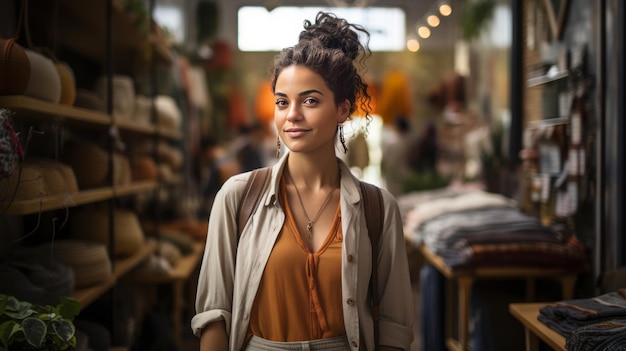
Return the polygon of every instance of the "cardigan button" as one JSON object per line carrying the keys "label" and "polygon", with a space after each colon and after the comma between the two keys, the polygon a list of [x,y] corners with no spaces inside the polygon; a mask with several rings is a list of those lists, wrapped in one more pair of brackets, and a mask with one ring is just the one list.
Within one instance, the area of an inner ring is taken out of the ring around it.
{"label": "cardigan button", "polygon": [[353,298],[348,298],[347,300],[347,304],[351,306],[353,306],[355,303]]}
{"label": "cardigan button", "polygon": [[358,348],[358,343],[356,341],[352,341],[351,343],[352,347],[357,348]]}
{"label": "cardigan button", "polygon": [[348,263],[349,262],[355,261],[354,260],[354,256],[350,254],[347,256]]}

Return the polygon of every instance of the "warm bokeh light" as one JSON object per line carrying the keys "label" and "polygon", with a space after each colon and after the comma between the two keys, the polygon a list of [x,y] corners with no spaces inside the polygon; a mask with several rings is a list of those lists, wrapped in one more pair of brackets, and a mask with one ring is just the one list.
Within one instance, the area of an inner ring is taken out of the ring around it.
{"label": "warm bokeh light", "polygon": [[435,15],[429,15],[427,18],[427,22],[432,28],[437,27],[440,23],[440,18]]}
{"label": "warm bokeh light", "polygon": [[418,26],[417,32],[420,37],[425,39],[430,37],[431,33],[430,29],[426,26],[420,26],[419,28]]}
{"label": "warm bokeh light", "polygon": [[446,4],[442,4],[439,8],[440,13],[444,16],[448,16],[452,13],[452,9],[450,5]]}
{"label": "warm bokeh light", "polygon": [[411,39],[407,41],[407,49],[412,52],[416,52],[420,49],[420,45],[418,40],[414,39]]}

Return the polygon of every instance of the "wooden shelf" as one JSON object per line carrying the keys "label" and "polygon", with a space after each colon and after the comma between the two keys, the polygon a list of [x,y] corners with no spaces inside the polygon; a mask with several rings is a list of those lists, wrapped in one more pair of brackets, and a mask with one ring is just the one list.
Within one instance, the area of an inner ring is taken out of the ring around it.
{"label": "wooden shelf", "polygon": [[539,76],[540,77],[529,78],[527,81],[527,86],[530,87],[535,87],[543,85],[550,83],[556,82],[568,77],[569,73],[566,71],[561,71],[563,72],[558,72],[554,74]]}
{"label": "wooden shelf", "polygon": [[82,191],[74,194],[61,194],[26,200],[17,200],[10,203],[0,203],[1,208],[6,208],[5,214],[18,215],[25,215],[65,208],[73,207],[84,204],[107,200],[114,196],[113,188],[106,188],[100,188]]}
{"label": "wooden shelf", "polygon": [[106,281],[101,284],[86,288],[76,290],[72,293],[71,297],[75,298],[80,304],[82,310],[89,305],[111,289],[112,287],[116,285],[117,280],[115,276],[112,276]]}
{"label": "wooden shelf", "polygon": [[130,273],[127,277],[130,282],[137,283],[168,283],[178,281],[184,281],[188,279],[197,267],[202,257],[204,250],[204,242],[194,242],[193,251],[179,260],[174,268],[170,272],[161,274]]}
{"label": "wooden shelf", "polygon": [[125,258],[115,260],[113,274],[109,279],[102,283],[91,287],[76,290],[72,295],[72,297],[78,300],[81,306],[81,309],[83,309],[96,300],[115,286],[120,278],[127,274],[131,270],[149,257],[156,249],[156,243],[152,241],[148,241],[146,245],[133,255]]}
{"label": "wooden shelf", "polygon": [[97,128],[107,128],[115,125],[120,131],[124,131],[141,134],[152,135],[158,134],[166,138],[174,140],[182,140],[182,134],[180,131],[138,123],[130,120],[116,119],[112,119],[108,114],[93,110],[48,102],[32,97],[21,95],[14,95],[10,96],[0,96],[0,107],[7,109],[18,114],[20,119],[25,119],[32,118],[50,121],[57,118],[60,118],[67,122],[80,125],[84,127]]}
{"label": "wooden shelf", "polygon": [[152,240],[148,240],[144,246],[135,254],[129,257],[121,259],[116,259],[114,267],[114,274],[117,278],[121,278],[156,251],[157,246],[156,242]]}
{"label": "wooden shelf", "polygon": [[20,114],[20,118],[25,117],[34,117],[44,119],[56,118],[60,117],[70,122],[79,122],[87,125],[91,125],[97,127],[107,127],[111,125],[112,121],[109,115],[98,111],[53,103],[26,96],[18,95],[12,96],[0,96],[0,107],[7,109]]}
{"label": "wooden shelf", "polygon": [[5,214],[20,215],[32,214],[47,211],[78,206],[80,205],[103,201],[116,197],[134,195],[142,193],[156,189],[158,185],[155,181],[145,181],[121,186],[100,188],[87,190],[72,194],[61,194],[26,200],[18,200],[9,204],[0,202],[0,208],[6,208]]}

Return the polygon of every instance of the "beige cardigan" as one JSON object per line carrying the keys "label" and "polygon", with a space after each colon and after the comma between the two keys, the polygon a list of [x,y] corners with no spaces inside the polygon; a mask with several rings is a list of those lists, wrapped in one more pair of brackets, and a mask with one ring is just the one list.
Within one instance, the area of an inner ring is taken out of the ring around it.
{"label": "beige cardigan", "polygon": [[[259,206],[243,230],[239,243],[237,239],[237,208],[250,173],[239,174],[229,179],[217,194],[210,216],[206,246],[200,271],[196,299],[196,313],[191,322],[192,331],[199,336],[206,325],[213,321],[224,320],[229,337],[231,351],[241,350],[249,323],[250,311],[263,271],[275,241],[285,221],[285,215],[278,200],[279,181],[288,153],[272,169],[271,180],[262,196]],[[342,257],[342,287],[344,323],[348,339],[353,350],[374,350],[373,321],[370,313],[368,288],[371,270],[371,250],[367,232],[358,179],[353,176],[345,163],[338,159],[341,173],[341,189],[342,229],[345,236]],[[384,221],[380,242],[378,262],[380,306],[380,344],[409,350],[413,337],[412,324],[413,320],[412,293],[400,212],[396,200],[390,193],[383,191]]]}

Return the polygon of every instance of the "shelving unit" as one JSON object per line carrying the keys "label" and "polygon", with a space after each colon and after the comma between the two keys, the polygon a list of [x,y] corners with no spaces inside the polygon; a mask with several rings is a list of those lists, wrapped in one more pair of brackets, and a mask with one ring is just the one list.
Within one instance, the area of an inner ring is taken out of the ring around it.
{"label": "shelving unit", "polygon": [[[31,2],[28,11],[29,29],[36,45],[52,45],[49,50],[69,55],[76,61],[98,69],[93,74],[122,74],[131,75],[135,78],[151,74],[153,64],[164,66],[172,64],[173,58],[162,36],[150,33],[156,25],[150,18],[145,23],[145,30],[136,23],[137,18],[132,15],[117,0],[64,0],[58,1]],[[21,130],[40,126],[55,133],[82,133],[106,143],[135,139],[144,139],[153,143],[160,140],[178,143],[183,140],[182,131],[170,128],[165,128],[155,123],[116,118],[111,110],[112,102],[107,105],[107,112],[49,102],[25,95],[0,96],[0,107],[11,112],[13,121],[20,124]],[[107,203],[111,207],[133,202],[133,196],[155,193],[163,186],[172,186],[158,179],[119,185],[114,181],[95,188],[81,189],[77,192],[43,196],[26,200],[15,200],[8,196],[0,199],[0,213],[17,221],[28,220],[26,216],[98,203]],[[136,268],[157,251],[158,243],[154,240],[146,240],[145,244],[130,256],[121,258],[116,256],[110,247],[109,254],[113,270],[111,277],[92,286],[77,289],[70,295],[80,303],[81,309],[86,309],[111,291]],[[202,254],[196,250],[193,255],[186,257],[167,280],[177,286],[176,291],[183,291],[182,281],[184,276],[190,277]],[[64,135],[47,133],[57,146],[64,140]],[[29,149],[29,157],[37,157],[38,153]],[[127,350],[129,347],[115,347],[110,350]],[[116,167],[109,157],[109,169]],[[108,226],[112,237],[114,226]],[[109,148],[109,156],[114,150]],[[51,154],[57,154],[56,148]],[[115,314],[113,307],[110,313]]]}

